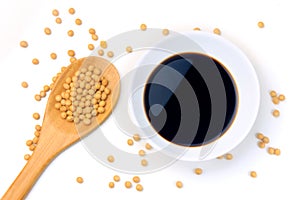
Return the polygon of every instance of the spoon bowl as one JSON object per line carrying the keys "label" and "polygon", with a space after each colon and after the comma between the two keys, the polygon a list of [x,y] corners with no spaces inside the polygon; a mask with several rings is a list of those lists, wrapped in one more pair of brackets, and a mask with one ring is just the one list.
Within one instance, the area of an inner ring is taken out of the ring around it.
{"label": "spoon bowl", "polygon": [[[88,57],[77,60],[69,65],[56,81],[51,91],[46,107],[38,144],[34,150],[32,155],[23,169],[1,199],[4,200],[19,200],[24,199],[42,173],[55,157],[65,150],[67,148],[89,134],[107,119],[116,103],[118,99],[120,90],[119,83],[120,79],[118,71],[113,64],[103,58],[97,57]],[[82,67],[92,65],[99,67],[102,71],[101,76],[105,77],[109,82],[108,86],[111,90],[111,94],[107,97],[105,109],[106,111],[93,119],[91,124],[87,126],[82,123],[75,125],[75,122],[69,122],[60,117],[60,111],[54,108],[54,104],[56,103],[55,96],[61,94],[64,90],[63,85],[67,77],[71,77]]]}

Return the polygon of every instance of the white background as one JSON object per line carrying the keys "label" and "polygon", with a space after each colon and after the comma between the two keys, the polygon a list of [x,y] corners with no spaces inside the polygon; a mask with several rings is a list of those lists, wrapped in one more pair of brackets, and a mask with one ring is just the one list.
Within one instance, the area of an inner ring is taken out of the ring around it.
{"label": "white background", "polygon": [[[122,32],[138,28],[141,23],[146,23],[148,27],[159,28],[167,28],[177,31],[191,30],[198,25],[203,31],[212,32],[214,27],[220,28],[224,37],[233,42],[243,50],[252,62],[260,79],[262,94],[262,103],[257,121],[249,135],[239,146],[232,151],[234,159],[230,161],[224,160],[215,160],[203,162],[178,162],[170,167],[158,172],[141,176],[144,191],[140,193],[133,188],[129,190],[124,188],[124,180],[131,179],[132,175],[115,172],[94,160],[79,142],[64,152],[51,163],[32,190],[27,199],[84,199],[121,198],[142,199],[167,198],[180,199],[184,198],[235,199],[275,199],[300,199],[297,183],[300,177],[298,145],[300,140],[299,127],[299,75],[299,60],[300,32],[299,23],[300,15],[297,0],[233,1],[214,0],[204,1],[200,0],[168,1],[118,1],[114,0],[104,1],[58,1],[16,0],[2,1],[0,9],[0,64],[1,68],[0,79],[0,89],[2,93],[0,100],[1,112],[0,118],[1,128],[0,152],[1,156],[0,173],[0,196],[2,196],[24,165],[23,155],[29,152],[25,144],[26,140],[32,138],[36,122],[32,118],[32,112],[43,113],[46,101],[37,102],[32,98],[44,85],[49,83],[53,75],[58,72],[61,66],[68,64],[67,49],[75,49],[78,58],[89,55],[87,43],[99,44],[90,39],[88,29],[94,26],[100,39],[107,39]],[[260,131],[271,138],[270,146],[281,148],[282,156],[271,156],[257,147],[254,135]],[[278,106],[273,105],[268,94],[270,88],[286,95],[287,99]],[[107,185],[114,174],[120,174],[122,181],[113,189],[109,189]],[[55,8],[59,10],[63,23],[59,25],[55,24],[51,11]],[[281,112],[280,118],[275,119],[270,113],[276,106]],[[192,171],[196,166],[204,169],[203,175],[197,177]],[[19,40],[27,40],[30,46],[26,50],[19,47]],[[77,16],[83,20],[83,25],[79,27],[74,25],[74,20]],[[46,36],[42,31],[48,25],[52,30],[52,36]],[[66,12],[70,6],[76,8],[76,14],[72,17]],[[176,180],[182,180],[185,186],[180,190],[175,187]],[[31,65],[31,60],[35,56],[41,60],[38,66]],[[82,185],[75,183],[76,176],[82,176],[85,181]],[[66,31],[72,29],[76,32],[73,38],[66,37]],[[248,175],[251,170],[257,171],[258,176],[255,180]],[[265,22],[265,29],[259,29],[256,23],[261,20]],[[58,59],[54,61],[48,56],[52,52],[58,53]],[[23,89],[20,85],[23,80],[29,83],[29,89]]]}

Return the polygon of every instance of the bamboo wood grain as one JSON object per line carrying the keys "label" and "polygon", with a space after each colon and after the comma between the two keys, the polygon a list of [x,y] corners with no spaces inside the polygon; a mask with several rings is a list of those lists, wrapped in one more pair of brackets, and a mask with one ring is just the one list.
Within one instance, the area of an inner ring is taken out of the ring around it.
{"label": "bamboo wood grain", "polygon": [[[38,144],[32,155],[23,169],[14,181],[1,199],[4,200],[20,200],[25,198],[40,176],[53,159],[67,148],[78,141],[83,137],[87,135],[100,125],[110,114],[118,99],[120,89],[119,84],[120,78],[117,70],[113,64],[102,58],[98,57],[87,57],[76,61],[73,63],[64,71],[56,82],[50,94],[45,111],[41,132]],[[107,87],[111,89],[111,93],[106,100],[106,109],[105,113],[99,115],[92,121],[91,125],[88,126],[80,124],[75,126],[74,122],[68,122],[60,117],[60,111],[54,108],[55,100],[55,96],[59,94],[63,91],[62,85],[67,77],[72,77],[81,66],[89,66],[90,64],[95,65],[101,68],[103,73],[102,74],[109,82]]]}

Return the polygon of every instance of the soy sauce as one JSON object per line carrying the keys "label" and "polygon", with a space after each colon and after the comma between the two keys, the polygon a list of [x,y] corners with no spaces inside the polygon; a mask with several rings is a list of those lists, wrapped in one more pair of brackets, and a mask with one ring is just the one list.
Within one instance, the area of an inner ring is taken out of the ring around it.
{"label": "soy sauce", "polygon": [[144,92],[144,107],[148,120],[156,132],[161,136],[168,141],[178,145],[195,147],[207,144],[216,140],[223,135],[230,126],[235,116],[237,105],[237,93],[233,78],[222,63],[211,57],[203,54],[195,53],[184,53],[173,55],[162,62],[152,71],[147,81]]}

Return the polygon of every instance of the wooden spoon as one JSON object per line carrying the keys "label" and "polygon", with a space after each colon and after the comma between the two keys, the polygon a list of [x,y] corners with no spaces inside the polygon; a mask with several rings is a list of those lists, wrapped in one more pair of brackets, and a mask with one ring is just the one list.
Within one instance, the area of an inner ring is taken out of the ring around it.
{"label": "wooden spoon", "polygon": [[[119,84],[120,78],[117,69],[108,61],[99,57],[87,57],[76,61],[69,66],[61,75],[53,87],[48,100],[44,116],[41,133],[40,135],[38,144],[32,155],[23,169],[6,192],[2,198],[2,200],[19,200],[24,199],[42,173],[54,158],[67,148],[91,132],[101,124],[110,114],[119,97],[119,91],[120,89]],[[72,77],[81,66],[88,66],[92,65],[100,67],[102,71],[102,75],[110,82],[107,87],[111,89],[111,93],[106,100],[105,113],[99,115],[94,119],[90,125],[76,125],[72,122],[68,122],[60,117],[60,111],[54,108],[55,100],[55,96],[59,94],[64,90],[63,85],[67,77]]]}

